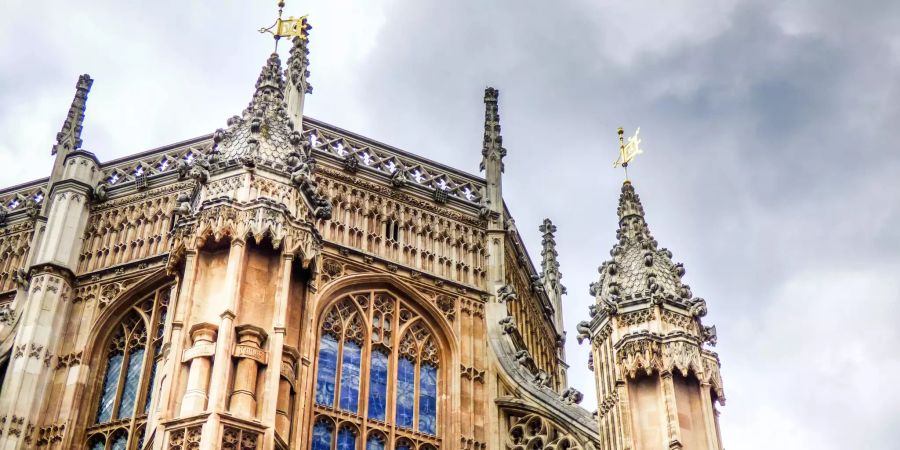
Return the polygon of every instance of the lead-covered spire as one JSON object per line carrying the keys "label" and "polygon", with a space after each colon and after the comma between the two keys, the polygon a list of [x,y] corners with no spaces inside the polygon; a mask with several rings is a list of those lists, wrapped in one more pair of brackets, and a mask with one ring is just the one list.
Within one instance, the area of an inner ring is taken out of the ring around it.
{"label": "lead-covered spire", "polygon": [[61,149],[64,153],[81,148],[82,144],[81,134],[85,115],[87,97],[93,83],[93,79],[87,74],[83,74],[79,78],[76,84],[76,92],[61,130],[56,137],[56,143],[51,150],[51,154],[56,155]]}

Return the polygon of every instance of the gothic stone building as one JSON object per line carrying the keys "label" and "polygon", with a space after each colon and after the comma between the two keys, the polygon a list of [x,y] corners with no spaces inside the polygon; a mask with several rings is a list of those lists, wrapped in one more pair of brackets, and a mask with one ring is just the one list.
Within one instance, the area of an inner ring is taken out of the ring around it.
{"label": "gothic stone building", "polygon": [[302,115],[304,96],[310,92],[306,43],[295,38],[285,70],[275,53],[264,64],[247,109],[210,134],[104,163],[83,148],[80,137],[91,77],[80,77],[69,113],[52,149],[55,161],[49,177],[0,191],[0,362],[4,374],[0,399],[0,449],[69,449],[528,450],[721,449],[715,404],[724,400],[717,355],[703,347],[715,340],[714,328],[701,325],[706,305],[680,280],[685,270],[650,236],[635,188],[625,182],[620,197],[618,240],[590,290],[596,300],[576,331],[592,347],[590,365],[596,378],[598,412],[579,407],[582,394],[568,386],[559,270],[552,222],[544,220],[540,270],[533,264],[502,197],[503,156],[496,89],[486,89],[482,179]]}

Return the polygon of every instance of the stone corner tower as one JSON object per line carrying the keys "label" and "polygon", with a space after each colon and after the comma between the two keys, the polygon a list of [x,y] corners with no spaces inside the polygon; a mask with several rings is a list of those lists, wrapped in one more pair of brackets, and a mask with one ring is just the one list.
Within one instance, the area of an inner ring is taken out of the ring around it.
{"label": "stone corner tower", "polygon": [[591,320],[579,323],[579,342],[589,338],[592,348],[589,364],[595,375],[599,409],[597,414],[600,438],[605,448],[641,450],[685,449],[696,450],[722,450],[715,403],[725,404],[717,354],[704,347],[716,343],[716,327],[704,326],[701,319],[707,313],[705,300],[693,296],[690,287],[681,281],[685,271],[682,264],[672,262],[672,252],[659,246],[651,235],[644,217],[644,210],[632,184],[626,180],[622,187],[618,209],[619,225],[616,242],[610,253],[612,257],[599,267],[600,279],[590,286],[590,294],[596,298],[590,309]]}

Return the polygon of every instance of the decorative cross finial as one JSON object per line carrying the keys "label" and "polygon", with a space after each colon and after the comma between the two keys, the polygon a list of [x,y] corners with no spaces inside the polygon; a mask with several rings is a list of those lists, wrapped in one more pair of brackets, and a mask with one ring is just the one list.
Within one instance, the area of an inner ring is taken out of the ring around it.
{"label": "decorative cross finial", "polygon": [[640,127],[637,128],[634,135],[628,138],[627,143],[624,138],[624,129],[621,127],[617,128],[620,146],[619,151],[619,158],[614,162],[613,167],[623,167],[625,174],[625,181],[628,182],[627,168],[630,161],[634,159],[639,154],[643,153],[639,146],[641,142],[639,135]]}
{"label": "decorative cross finial", "polygon": [[273,35],[275,42],[275,51],[277,51],[278,42],[281,37],[298,37],[304,40],[308,39],[308,31],[312,29],[307,20],[307,16],[303,16],[298,18],[291,16],[287,19],[282,19],[282,15],[285,4],[285,0],[279,0],[277,4],[278,8],[278,17],[273,25],[267,28],[262,28],[258,30],[261,33],[269,33]]}

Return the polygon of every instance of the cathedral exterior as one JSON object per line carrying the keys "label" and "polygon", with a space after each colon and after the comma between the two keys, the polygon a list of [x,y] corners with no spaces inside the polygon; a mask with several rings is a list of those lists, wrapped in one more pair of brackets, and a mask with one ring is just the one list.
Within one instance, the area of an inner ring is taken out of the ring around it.
{"label": "cathedral exterior", "polygon": [[0,449],[467,450],[722,449],[715,404],[724,400],[718,357],[704,346],[715,343],[715,329],[701,324],[707,306],[681,279],[685,269],[651,237],[638,196],[629,181],[621,188],[617,241],[590,290],[596,300],[578,327],[577,338],[592,347],[590,365],[596,378],[599,411],[579,407],[583,394],[568,386],[560,268],[551,220],[544,220],[540,268],[533,264],[502,197],[503,159],[497,89],[486,88],[482,179],[302,115],[305,95],[310,91],[306,41],[295,37],[285,70],[276,53],[266,60],[247,108],[213,133],[104,163],[83,148],[80,136],[92,78],[81,76],[67,117],[52,149],[56,162],[47,178],[0,190],[0,360],[4,375],[0,397]]}

